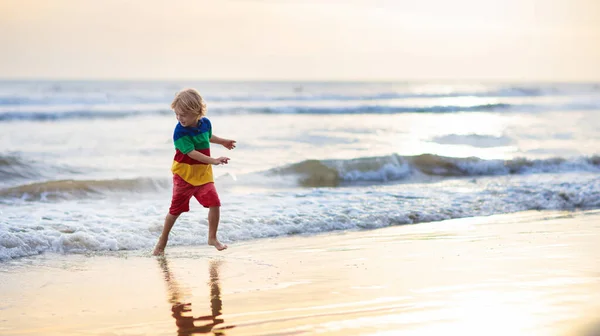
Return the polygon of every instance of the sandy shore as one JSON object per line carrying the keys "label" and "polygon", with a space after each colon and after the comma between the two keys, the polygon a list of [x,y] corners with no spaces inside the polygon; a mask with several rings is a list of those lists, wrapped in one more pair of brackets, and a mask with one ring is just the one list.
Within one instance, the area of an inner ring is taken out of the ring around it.
{"label": "sandy shore", "polygon": [[219,253],[209,247],[169,248],[165,258],[150,257],[146,251],[87,256],[51,254],[0,264],[0,335],[177,335],[211,333],[229,335],[307,335],[320,333],[330,335],[374,334],[384,335],[600,335],[600,328],[594,333],[592,325],[600,322],[600,211],[574,213],[556,212],[533,212],[396,227],[370,231],[337,233],[316,236],[280,238],[233,244],[227,252]]}

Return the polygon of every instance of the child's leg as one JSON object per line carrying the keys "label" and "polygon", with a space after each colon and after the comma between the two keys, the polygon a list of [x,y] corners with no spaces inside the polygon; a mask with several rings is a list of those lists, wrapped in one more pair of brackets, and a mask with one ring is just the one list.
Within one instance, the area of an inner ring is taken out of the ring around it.
{"label": "child's leg", "polygon": [[219,251],[226,249],[227,245],[220,243],[217,238],[217,233],[220,217],[220,206],[214,206],[209,208],[208,219],[209,228],[208,237],[208,244],[215,247]]}
{"label": "child's leg", "polygon": [[208,219],[209,228],[208,235],[208,244],[215,247],[220,251],[226,249],[227,245],[220,243],[217,237],[217,233],[220,217],[220,209],[221,203],[217,192],[214,183],[208,183],[198,188],[198,189],[194,196],[202,206],[209,208]]}
{"label": "child's leg", "polygon": [[154,250],[153,255],[159,255],[164,253],[164,250],[167,244],[169,234],[173,226],[179,215],[166,214],[168,215],[165,218],[163,229],[162,233]]}
{"label": "child's leg", "polygon": [[162,233],[154,250],[153,254],[156,255],[162,254],[167,244],[169,234],[175,222],[181,213],[189,211],[189,201],[195,191],[195,187],[189,184],[176,174],[173,174],[173,191],[171,203],[168,214],[165,218],[163,229]]}

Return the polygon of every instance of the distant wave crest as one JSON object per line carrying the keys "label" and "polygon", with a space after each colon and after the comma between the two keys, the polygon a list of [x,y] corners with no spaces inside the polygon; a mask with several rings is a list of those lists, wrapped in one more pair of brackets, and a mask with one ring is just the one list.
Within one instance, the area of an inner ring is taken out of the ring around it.
{"label": "distant wave crest", "polygon": [[[399,106],[366,105],[321,107],[295,106],[223,107],[211,107],[211,113],[216,114],[315,114],[319,115],[334,114],[388,114],[411,113],[440,113],[463,112],[492,111],[508,110],[513,107],[509,104],[497,103],[499,104],[489,104],[465,106],[456,106],[452,105],[442,106],[427,106],[421,107]],[[55,109],[49,110],[4,111],[0,111],[0,122],[25,120],[38,121],[56,121],[78,119],[116,119],[141,116],[166,115],[173,113],[167,109],[146,108],[124,108],[120,110],[110,109],[104,110],[100,107],[96,107],[92,110],[74,109],[59,111]]]}

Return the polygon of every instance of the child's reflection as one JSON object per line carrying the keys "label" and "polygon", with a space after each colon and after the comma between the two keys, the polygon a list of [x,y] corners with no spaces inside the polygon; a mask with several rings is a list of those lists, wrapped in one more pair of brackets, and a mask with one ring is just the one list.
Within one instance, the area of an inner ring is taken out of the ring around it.
{"label": "child's reflection", "polygon": [[[172,316],[175,318],[178,329],[178,335],[190,335],[198,333],[208,333],[212,332],[216,335],[224,335],[223,330],[232,328],[235,326],[230,326],[215,328],[218,324],[224,323],[223,319],[218,318],[222,312],[222,302],[220,296],[219,269],[221,262],[213,260],[209,263],[211,308],[213,314],[198,317],[188,316],[184,316],[183,314],[191,311],[191,303],[185,303],[181,302],[182,296],[182,292],[179,285],[173,276],[169,268],[167,259],[164,255],[158,258],[169,290],[169,301],[172,305]],[[197,326],[193,323],[197,321],[211,321],[205,324]]]}

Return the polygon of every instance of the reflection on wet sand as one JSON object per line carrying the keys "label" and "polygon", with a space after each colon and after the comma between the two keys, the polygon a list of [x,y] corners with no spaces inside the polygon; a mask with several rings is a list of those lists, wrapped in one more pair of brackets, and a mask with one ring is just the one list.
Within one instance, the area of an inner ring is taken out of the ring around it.
{"label": "reflection on wet sand", "polygon": [[[182,302],[183,294],[180,285],[175,279],[169,267],[167,258],[162,256],[157,259],[163,271],[165,280],[169,291],[169,301],[172,305],[171,311],[176,323],[178,335],[190,335],[204,333],[212,333],[216,335],[225,335],[224,330],[234,328],[234,326],[215,327],[218,325],[224,323],[224,319],[218,318],[222,313],[222,303],[220,295],[219,270],[222,261],[211,260],[209,264],[209,268],[210,280],[209,278],[211,315],[206,315],[197,317],[184,315],[184,313],[192,312],[191,303]],[[196,321],[206,321],[202,324],[196,325]]]}

